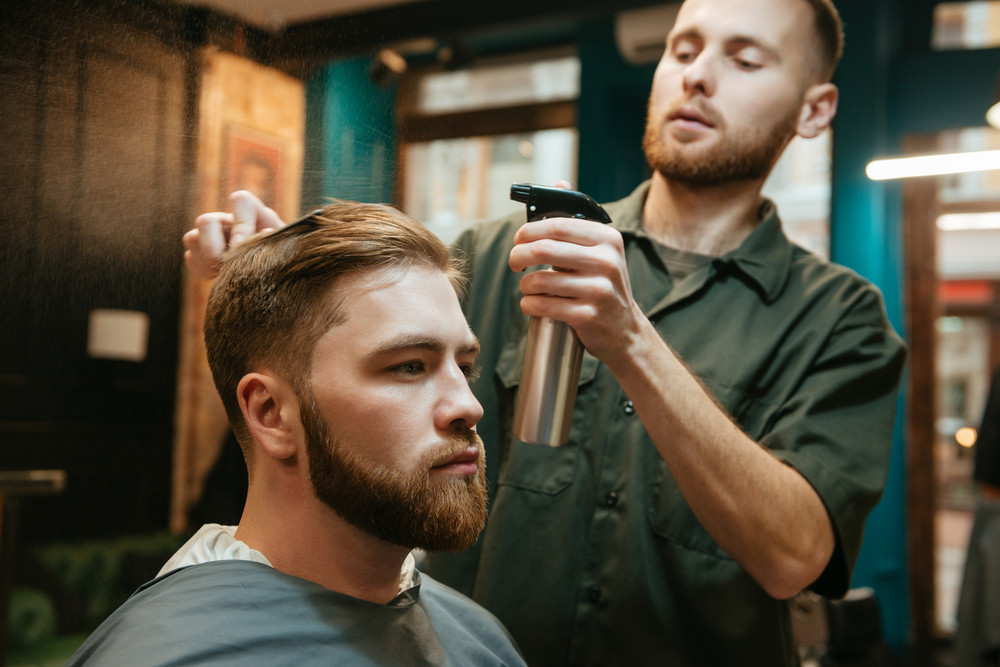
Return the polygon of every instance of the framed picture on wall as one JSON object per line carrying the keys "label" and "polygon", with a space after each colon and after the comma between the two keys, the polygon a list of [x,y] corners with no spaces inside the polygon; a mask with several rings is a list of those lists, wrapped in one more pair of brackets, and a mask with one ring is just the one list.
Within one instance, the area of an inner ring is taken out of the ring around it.
{"label": "framed picture on wall", "polygon": [[224,208],[226,197],[233,191],[243,189],[253,192],[268,206],[281,211],[283,194],[281,185],[286,151],[283,138],[230,122],[226,128],[221,181],[220,204]]}

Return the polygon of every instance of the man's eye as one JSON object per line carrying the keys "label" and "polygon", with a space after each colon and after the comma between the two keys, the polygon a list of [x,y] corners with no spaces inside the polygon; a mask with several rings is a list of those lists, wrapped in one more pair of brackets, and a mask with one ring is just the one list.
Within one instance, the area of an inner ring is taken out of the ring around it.
{"label": "man's eye", "polygon": [[755,71],[763,67],[758,63],[742,59],[736,59],[738,66],[742,69],[748,71]]}
{"label": "man's eye", "polygon": [[460,366],[463,373],[469,382],[472,382],[478,379],[480,375],[480,369],[473,364],[464,364]]}
{"label": "man's eye", "polygon": [[402,375],[419,375],[424,371],[425,367],[423,361],[410,361],[394,366],[391,370]]}

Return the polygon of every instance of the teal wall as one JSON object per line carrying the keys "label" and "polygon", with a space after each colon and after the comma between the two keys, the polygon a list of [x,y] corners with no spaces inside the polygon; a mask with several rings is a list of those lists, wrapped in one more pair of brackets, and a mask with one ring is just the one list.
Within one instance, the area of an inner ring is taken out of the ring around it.
{"label": "teal wall", "polygon": [[[900,154],[904,135],[983,125],[1000,65],[1000,49],[953,52],[930,52],[930,2],[919,8],[903,0],[881,0],[877,2],[845,1],[837,3],[846,26],[847,46],[835,79],[841,91],[840,107],[834,128],[833,199],[831,230],[831,258],[869,278],[882,290],[892,325],[906,338],[904,304],[901,189],[898,182],[873,182],[866,178],[864,168],[871,159]],[[900,398],[889,481],[882,501],[868,520],[864,545],[855,572],[853,585],[874,587],[882,603],[884,633],[892,646],[902,647],[909,637],[909,605],[907,560],[905,402]]]}
{"label": "teal wall", "polygon": [[316,71],[306,82],[306,134],[303,181],[302,209],[307,210],[320,205],[328,198],[345,198],[368,202],[392,202],[396,172],[396,135],[394,117],[395,94],[392,86],[383,88],[374,85],[367,74],[371,58],[363,57],[329,64]]}
{"label": "teal wall", "polygon": [[[899,184],[868,181],[863,168],[871,159],[898,153],[904,133],[982,125],[1000,63],[1000,49],[945,53],[928,51],[930,0],[838,0],[848,37],[844,57],[835,79],[842,93],[834,127],[831,258],[868,278],[882,291],[891,323],[904,338],[902,228]],[[311,205],[330,195],[381,201],[392,199],[393,155],[392,92],[374,88],[365,77],[367,59],[329,65],[308,82],[307,97],[309,111],[304,201]],[[630,66],[617,54],[611,20],[585,22],[577,31],[582,77],[578,109],[579,149],[578,188],[603,202],[622,197],[649,174],[640,148],[646,104],[654,66]],[[882,501],[871,514],[852,585],[874,587],[881,604],[884,635],[893,647],[903,650],[909,638],[909,604],[907,562],[905,405],[900,397],[889,479]]]}
{"label": "teal wall", "polygon": [[607,20],[585,24],[581,29],[578,52],[581,63],[581,85],[578,106],[579,156],[577,188],[601,202],[612,201],[628,194],[650,174],[641,147],[648,98],[655,65],[633,66],[623,60],[614,41],[613,24]]}
{"label": "teal wall", "polygon": [[[889,318],[896,331],[903,335],[901,228],[898,195],[893,186],[867,179],[864,166],[873,158],[897,153],[898,140],[889,123],[891,66],[900,44],[886,27],[900,25],[887,2],[871,3],[839,3],[849,40],[835,78],[841,94],[833,132],[833,192],[831,218],[831,260],[850,267],[873,282],[883,293]],[[907,556],[906,509],[905,401],[901,392],[893,441],[889,477],[883,497],[870,516],[851,585],[873,587],[881,605],[883,629],[887,642],[898,649],[906,645],[910,628]]]}

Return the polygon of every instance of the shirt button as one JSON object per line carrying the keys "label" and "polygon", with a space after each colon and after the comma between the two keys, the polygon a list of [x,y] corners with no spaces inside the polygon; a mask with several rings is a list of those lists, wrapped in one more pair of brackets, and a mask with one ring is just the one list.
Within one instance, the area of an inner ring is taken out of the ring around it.
{"label": "shirt button", "polygon": [[626,400],[622,405],[622,410],[626,415],[630,415],[634,414],[635,410],[632,400]]}
{"label": "shirt button", "polygon": [[616,506],[618,502],[619,498],[619,494],[613,491],[607,493],[605,497],[605,502],[606,506],[610,508]]}
{"label": "shirt button", "polygon": [[592,603],[597,603],[601,598],[601,589],[597,586],[592,586],[586,591],[587,599]]}

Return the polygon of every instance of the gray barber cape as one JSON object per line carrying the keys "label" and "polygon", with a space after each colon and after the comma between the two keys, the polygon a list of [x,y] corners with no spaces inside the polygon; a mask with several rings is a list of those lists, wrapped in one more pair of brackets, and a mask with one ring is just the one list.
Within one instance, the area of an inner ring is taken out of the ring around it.
{"label": "gray barber cape", "polygon": [[356,599],[258,563],[243,561],[216,561],[177,569],[144,585],[98,627],[66,664],[71,665],[295,665],[525,665],[506,629],[491,614],[467,598],[426,575],[414,572],[414,586],[384,605]]}

